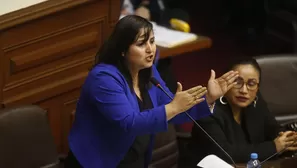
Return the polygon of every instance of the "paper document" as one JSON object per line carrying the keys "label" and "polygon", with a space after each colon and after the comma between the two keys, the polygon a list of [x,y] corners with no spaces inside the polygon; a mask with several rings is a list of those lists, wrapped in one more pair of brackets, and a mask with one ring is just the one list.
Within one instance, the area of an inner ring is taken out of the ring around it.
{"label": "paper document", "polygon": [[156,24],[153,21],[153,26],[155,38],[156,45],[159,46],[163,47],[170,48],[183,44],[191,42],[196,40],[199,37],[195,34],[191,33],[187,33],[175,30],[170,29]]}
{"label": "paper document", "polygon": [[197,165],[198,166],[204,168],[235,168],[229,164],[218,157],[214,155],[209,155],[207,156],[200,161]]}

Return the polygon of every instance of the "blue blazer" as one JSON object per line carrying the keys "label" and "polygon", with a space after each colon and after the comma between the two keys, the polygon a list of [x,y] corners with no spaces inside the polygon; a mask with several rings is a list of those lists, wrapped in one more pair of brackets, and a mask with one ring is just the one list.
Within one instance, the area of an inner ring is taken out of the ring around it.
{"label": "blue blazer", "polygon": [[[158,88],[153,85],[149,90],[149,94],[153,104],[154,108],[140,113],[136,95],[130,89],[124,77],[121,73],[115,66],[106,64],[99,64],[91,70],[82,88],[80,97],[77,104],[75,119],[69,137],[69,144],[70,148],[77,159],[84,168],[115,168],[123,158],[134,141],[135,137],[139,135],[148,134],[152,136],[146,159],[146,163],[145,168],[150,163],[154,138],[154,134],[158,132],[167,131],[167,121],[165,111],[165,105],[172,101]],[[188,111],[193,118],[197,119],[211,115],[211,113],[205,100]],[[176,124],[180,124],[191,120],[183,113],[181,113],[169,121]],[[170,94],[171,94],[154,66],[153,67],[153,75]]]}

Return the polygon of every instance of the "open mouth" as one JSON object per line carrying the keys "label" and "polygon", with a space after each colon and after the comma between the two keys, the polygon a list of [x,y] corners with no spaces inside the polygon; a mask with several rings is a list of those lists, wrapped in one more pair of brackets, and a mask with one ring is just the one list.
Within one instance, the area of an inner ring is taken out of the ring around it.
{"label": "open mouth", "polygon": [[151,61],[155,58],[153,57],[155,56],[151,55],[147,57],[146,58],[147,61]]}

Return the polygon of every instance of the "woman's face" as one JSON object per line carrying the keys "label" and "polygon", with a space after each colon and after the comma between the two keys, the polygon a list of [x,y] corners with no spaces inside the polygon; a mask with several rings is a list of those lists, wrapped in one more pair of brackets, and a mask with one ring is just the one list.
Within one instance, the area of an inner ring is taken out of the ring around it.
{"label": "woman's face", "polygon": [[250,104],[255,100],[258,89],[260,75],[256,68],[254,68],[254,66],[248,64],[246,65],[237,65],[233,70],[237,71],[239,72],[239,76],[236,80],[237,84],[227,92],[225,96],[229,103],[234,106],[242,108],[246,107]]}
{"label": "woman's face", "polygon": [[156,45],[154,40],[155,40],[153,32],[151,30],[149,37],[147,41],[143,41],[145,40],[145,33],[144,29],[140,29],[140,34],[138,39],[129,47],[128,51],[125,56],[127,60],[128,64],[129,67],[135,69],[135,70],[139,70],[151,67],[153,64],[155,56],[156,50]]}

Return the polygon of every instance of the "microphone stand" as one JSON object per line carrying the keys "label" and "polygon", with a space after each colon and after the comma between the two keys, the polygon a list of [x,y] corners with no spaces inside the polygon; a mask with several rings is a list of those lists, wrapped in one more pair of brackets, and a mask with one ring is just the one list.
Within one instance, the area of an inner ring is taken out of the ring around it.
{"label": "microphone stand", "polygon": [[[216,144],[216,147],[217,145],[232,162],[234,167],[236,168],[238,167],[230,155],[210,136],[212,135],[209,135],[205,129],[203,129],[201,125],[197,122],[196,122],[194,118],[186,112],[185,113],[188,117],[189,118],[193,121],[195,125],[199,127],[208,137],[209,138]],[[174,99],[168,94],[170,93],[167,93],[157,80],[153,77],[152,76],[151,81],[154,85],[160,89],[172,100]]]}

